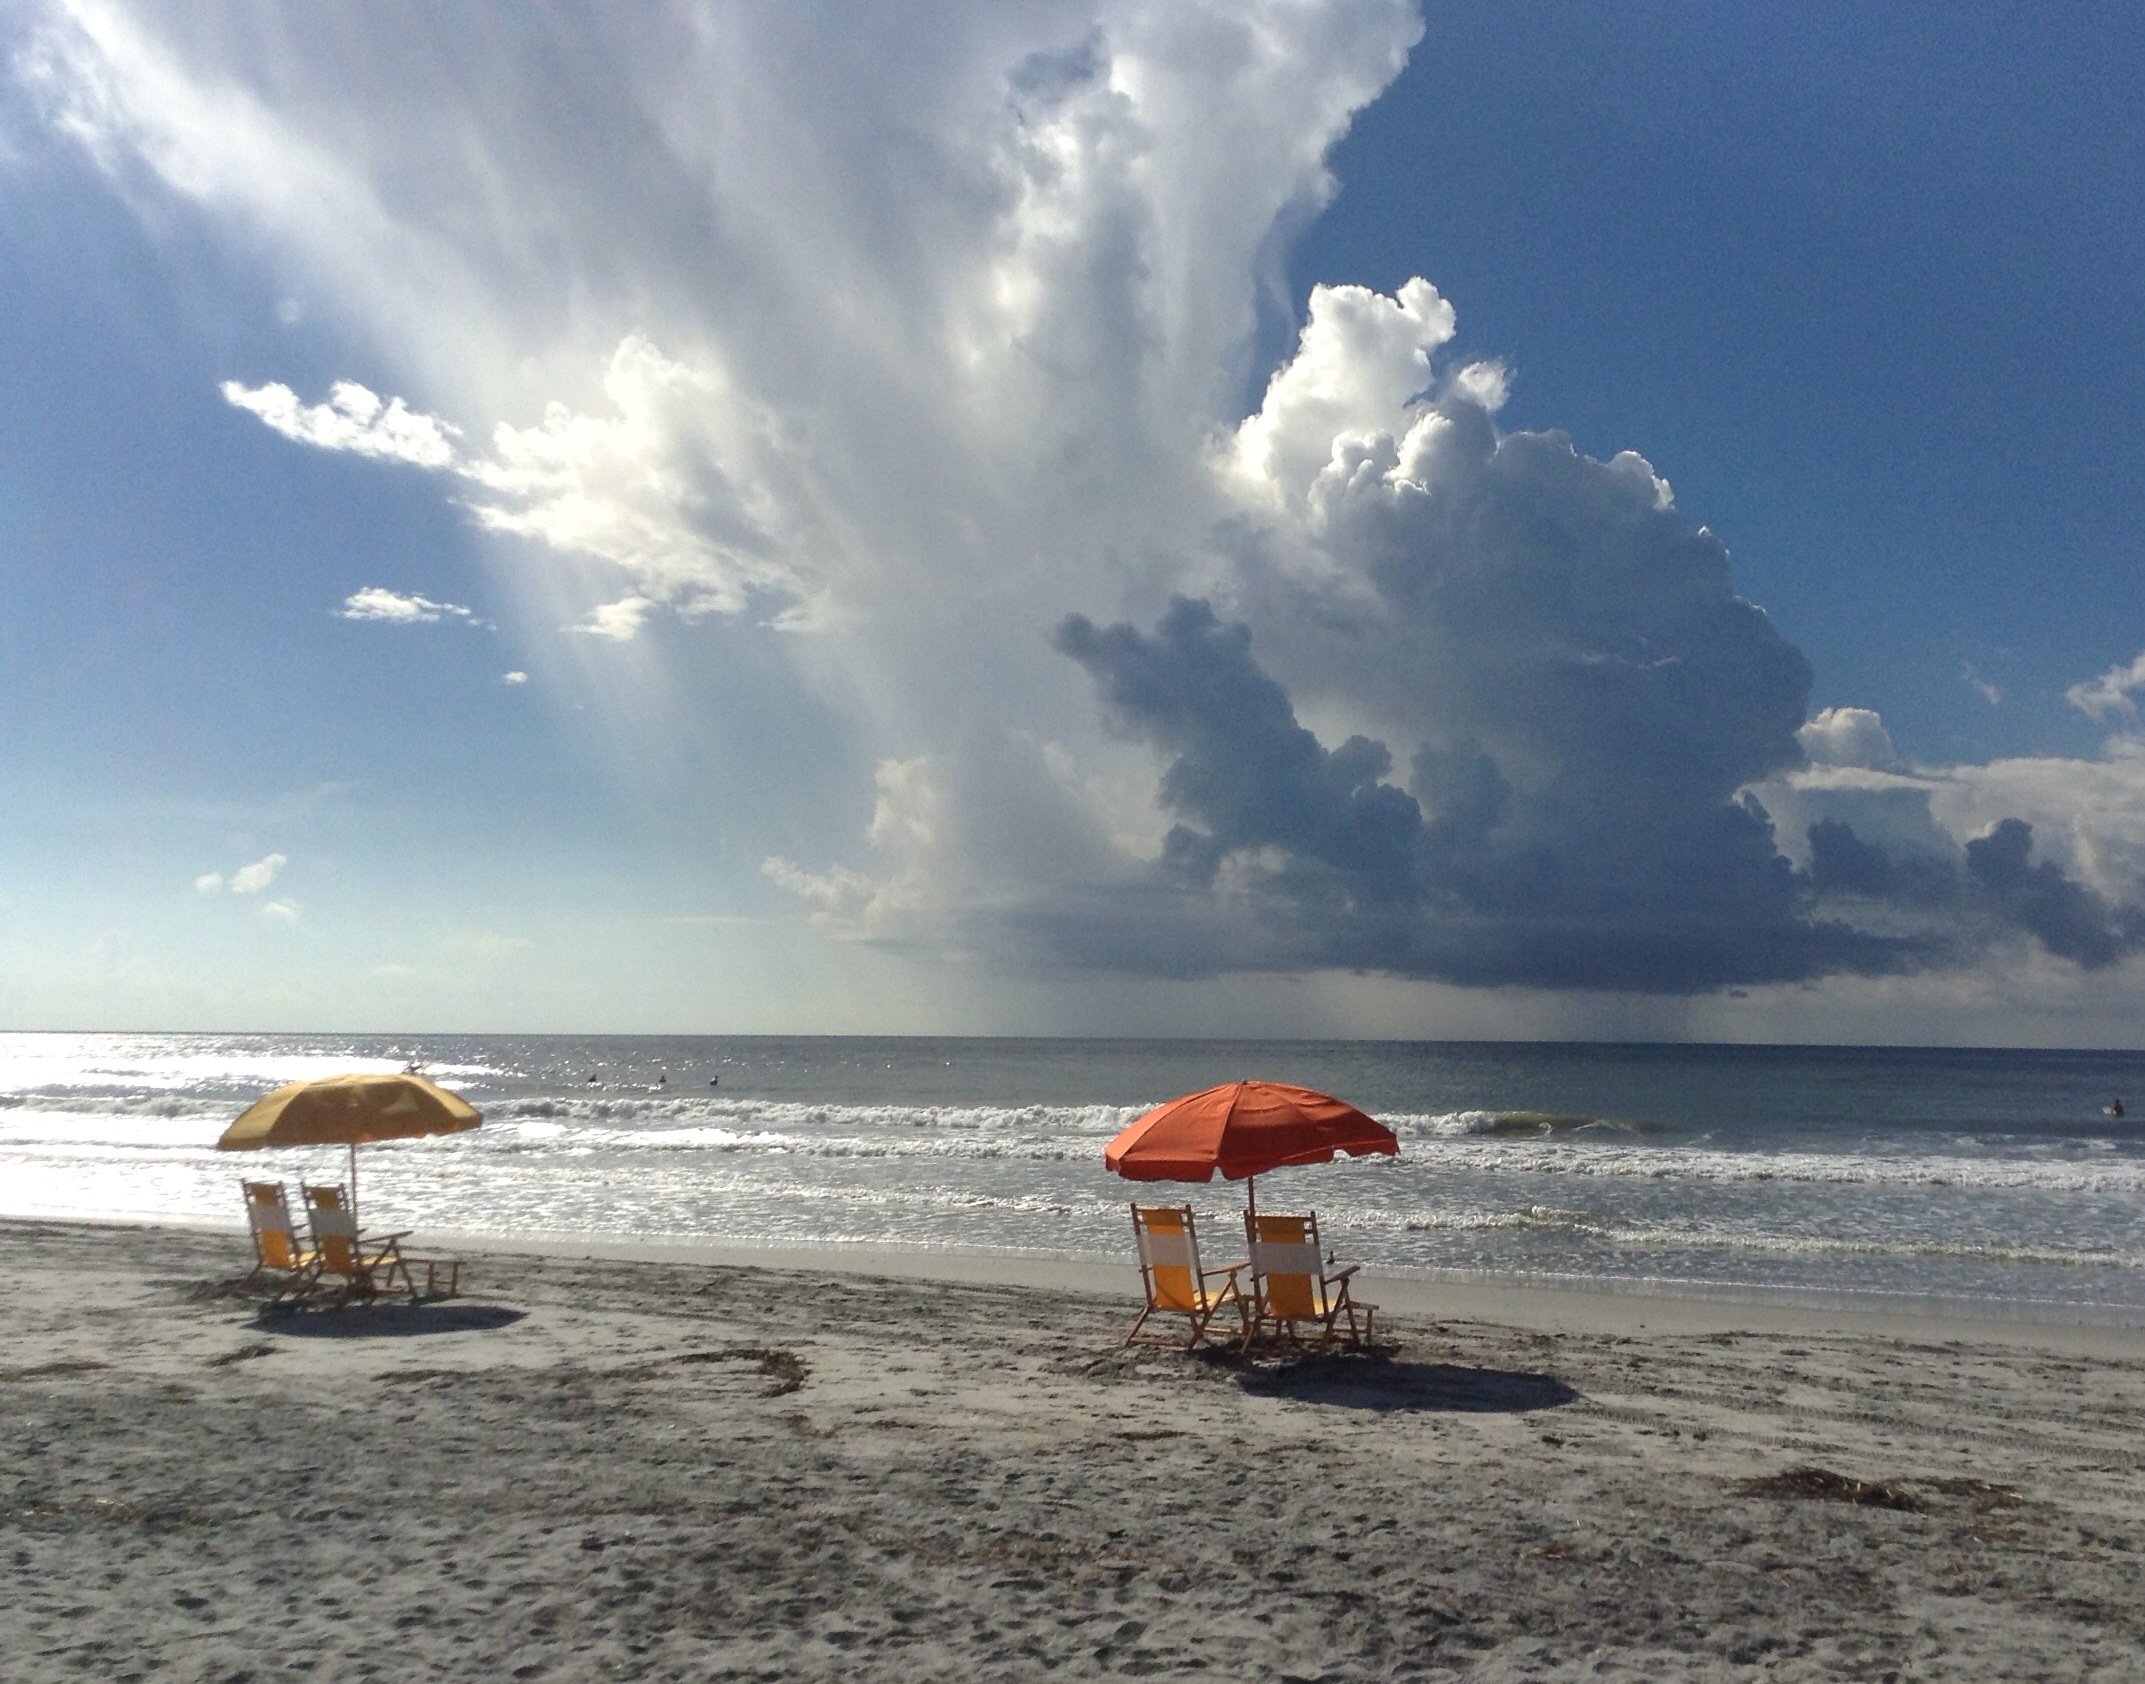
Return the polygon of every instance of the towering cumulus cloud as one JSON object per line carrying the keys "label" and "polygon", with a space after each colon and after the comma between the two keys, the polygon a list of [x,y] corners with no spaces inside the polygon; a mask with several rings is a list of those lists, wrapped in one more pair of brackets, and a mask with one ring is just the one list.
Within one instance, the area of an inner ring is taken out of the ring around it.
{"label": "towering cumulus cloud", "polygon": [[368,474],[429,476],[465,513],[541,633],[569,632],[582,660],[714,661],[720,635],[755,627],[756,718],[821,720],[814,753],[758,758],[734,811],[751,883],[830,936],[1034,966],[1188,975],[1322,970],[1653,993],[1944,967],[2005,945],[2081,968],[2118,963],[2141,939],[2136,847],[2080,814],[2079,789],[2116,814],[2145,807],[2134,665],[2078,688],[2075,705],[2114,733],[2103,760],[1936,769],[1905,764],[1873,712],[1810,713],[1809,665],[1733,584],[1727,551],[1638,454],[1591,460],[1558,433],[1502,430],[1506,369],[1451,356],[1456,311],[1429,281],[1286,295],[1282,255],[1334,190],[1326,153],[1401,68],[1424,23],[1403,0],[1062,0],[880,9],[796,0],[569,9],[285,8],[83,0],[46,0],[13,39],[9,67],[47,127],[161,219],[176,204],[270,264],[294,319],[330,320],[361,366],[314,386],[270,358],[227,373],[229,411]]}
{"label": "towering cumulus cloud", "polygon": [[[1181,821],[1168,835],[1161,868],[1180,882],[1238,898],[1297,964],[1369,965],[1456,980],[1679,990],[1897,963],[1893,945],[1810,919],[1807,896],[1746,786],[1799,763],[1810,671],[1760,611],[1733,594],[1724,547],[1675,510],[1667,485],[1636,455],[1592,462],[1556,434],[1500,434],[1489,411],[1504,383],[1476,368],[1442,377],[1433,358],[1453,330],[1453,311],[1420,279],[1391,299],[1350,287],[1315,290],[1300,344],[1215,465],[1241,510],[1222,540],[1239,623],[1224,627],[1211,604],[1179,601],[1152,634],[1068,619],[1057,644],[1095,675],[1117,726],[1171,755],[1160,794]],[[1373,728],[1327,751],[1296,721],[1291,695]]]}

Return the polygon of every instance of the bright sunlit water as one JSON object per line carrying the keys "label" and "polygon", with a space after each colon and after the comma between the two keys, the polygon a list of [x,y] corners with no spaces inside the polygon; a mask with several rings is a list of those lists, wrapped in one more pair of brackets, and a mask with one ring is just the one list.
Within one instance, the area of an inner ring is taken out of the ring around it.
{"label": "bright sunlit water", "polygon": [[737,1244],[851,1243],[1129,1259],[1128,1197],[1188,1197],[1227,1234],[1243,1190],[1232,1184],[1134,1188],[1103,1170],[1103,1143],[1148,1105],[1220,1081],[1255,1075],[1330,1090],[1382,1118],[1400,1135],[1403,1156],[1284,1171],[1260,1180],[1262,1206],[1317,1208],[1329,1242],[1371,1268],[1731,1297],[1969,1308],[2034,1319],[2145,1323],[2145,1124],[2101,1114],[2117,1094],[2145,1101],[2145,1054],[1648,1046],[821,1038],[423,1037],[0,1034],[0,1214],[241,1223],[240,1176],[339,1178],[340,1151],[219,1155],[212,1142],[244,1104],[282,1081],[417,1062],[484,1112],[475,1134],[366,1148],[360,1165],[365,1226],[586,1239]]}

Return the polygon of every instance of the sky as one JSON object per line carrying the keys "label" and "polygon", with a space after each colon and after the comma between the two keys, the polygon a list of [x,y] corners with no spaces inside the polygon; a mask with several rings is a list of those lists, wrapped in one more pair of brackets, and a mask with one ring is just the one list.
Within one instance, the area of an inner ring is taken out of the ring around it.
{"label": "sky", "polygon": [[2129,68],[2145,58],[2134,8],[1071,0],[915,7],[674,1],[631,8],[5,0],[0,48],[0,1027],[61,1028],[1527,1037],[2145,1047],[2145,225]]}

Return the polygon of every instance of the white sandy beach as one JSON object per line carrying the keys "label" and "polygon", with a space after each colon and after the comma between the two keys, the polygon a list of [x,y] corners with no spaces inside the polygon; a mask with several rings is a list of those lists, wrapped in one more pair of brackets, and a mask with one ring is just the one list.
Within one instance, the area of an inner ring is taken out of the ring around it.
{"label": "white sandy beach", "polygon": [[995,1264],[909,1257],[905,1273],[815,1272],[771,1263],[479,1254],[456,1302],[269,1317],[223,1289],[246,1256],[242,1235],[15,1221],[0,1225],[0,1672],[10,1679],[1007,1679],[1135,1676],[1234,1679],[2137,1679],[2145,1676],[2145,1600],[2140,1593],[2145,1333],[2108,1329],[1932,1322],[1537,1292],[1365,1290],[1395,1310],[1385,1351],[1287,1366],[1119,1347],[1136,1276],[1029,1263],[1026,1285]]}

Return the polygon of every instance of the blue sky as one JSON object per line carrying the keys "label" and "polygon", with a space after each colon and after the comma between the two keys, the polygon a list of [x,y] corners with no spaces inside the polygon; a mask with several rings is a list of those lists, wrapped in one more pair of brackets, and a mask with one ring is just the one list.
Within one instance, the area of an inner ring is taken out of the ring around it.
{"label": "blue sky", "polygon": [[[1440,7],[1408,70],[1334,153],[1346,190],[1298,255],[1298,281],[1353,279],[1388,288],[1420,270],[1460,303],[1464,343],[1518,365],[1512,424],[1563,427],[1590,453],[1640,448],[1733,547],[1739,587],[1769,608],[1818,665],[1817,704],[1878,707],[1904,748],[1940,758],[2092,748],[2093,725],[2061,698],[2076,677],[2130,657],[2145,493],[2131,468],[2145,443],[2145,297],[2124,279],[2145,267],[2145,227],[2122,210],[2145,171],[2127,72],[2145,46],[2135,8],[1519,6]],[[1972,706],[1967,666],[2006,691],[2003,706]]]}
{"label": "blue sky", "polygon": [[927,26],[835,8],[667,5],[616,18],[494,9],[83,4],[19,5],[0,30],[0,780],[0,1024],[16,1026],[1645,1036],[2138,1044],[2145,996],[2145,625],[2140,618],[2140,136],[2122,85],[2145,27],[2120,8],[1242,5],[946,7]]}

